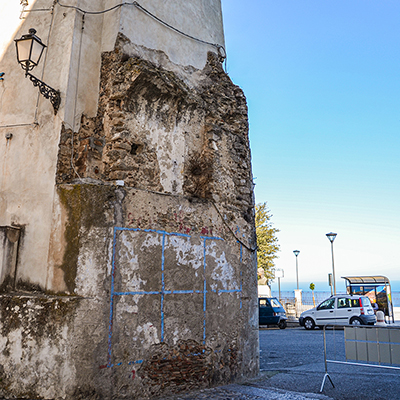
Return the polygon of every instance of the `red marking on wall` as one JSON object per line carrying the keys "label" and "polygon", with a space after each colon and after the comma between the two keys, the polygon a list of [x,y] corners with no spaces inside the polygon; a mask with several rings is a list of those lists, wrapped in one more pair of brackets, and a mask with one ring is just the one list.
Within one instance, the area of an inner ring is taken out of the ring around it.
{"label": "red marking on wall", "polygon": [[209,233],[209,229],[207,227],[203,227],[201,231],[201,234],[206,235],[210,234]]}
{"label": "red marking on wall", "polygon": [[129,213],[128,215],[128,219],[129,223],[128,221],[128,226],[133,224],[134,222],[134,218],[132,214],[133,213]]}
{"label": "red marking on wall", "polygon": [[135,378],[136,373],[135,370],[132,370],[132,380],[136,379]]}

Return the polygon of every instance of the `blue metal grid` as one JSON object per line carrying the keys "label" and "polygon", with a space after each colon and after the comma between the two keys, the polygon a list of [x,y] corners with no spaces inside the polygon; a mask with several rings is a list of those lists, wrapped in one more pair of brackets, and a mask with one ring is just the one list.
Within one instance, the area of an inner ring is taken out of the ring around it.
{"label": "blue metal grid", "polygon": [[[199,236],[203,241],[203,272],[204,279],[203,286],[203,290],[165,290],[165,281],[164,277],[165,269],[165,238],[168,236],[177,236],[191,239],[191,235],[179,233],[172,233],[160,230],[114,227],[113,238],[112,263],[111,280],[110,307],[108,343],[108,351],[107,364],[101,368],[110,368],[121,365],[122,363],[112,364],[112,348],[113,344],[112,340],[114,316],[114,301],[116,297],[123,296],[128,296],[161,295],[161,308],[160,312],[161,318],[161,330],[160,341],[164,343],[164,300],[166,295],[173,294],[203,294],[203,346],[206,342],[206,306],[207,292],[206,269],[206,253],[207,241],[224,241],[219,237]],[[125,292],[115,291],[116,258],[117,232],[125,231],[151,233],[156,233],[162,236],[161,272],[161,289],[158,291],[129,291]],[[210,290],[215,293],[242,293],[242,279],[240,279],[240,288],[228,290]],[[141,364],[144,360],[135,360],[128,363],[129,365],[136,364]],[[242,245],[240,245],[240,261],[242,261]],[[240,296],[240,310],[242,307],[242,296]]]}

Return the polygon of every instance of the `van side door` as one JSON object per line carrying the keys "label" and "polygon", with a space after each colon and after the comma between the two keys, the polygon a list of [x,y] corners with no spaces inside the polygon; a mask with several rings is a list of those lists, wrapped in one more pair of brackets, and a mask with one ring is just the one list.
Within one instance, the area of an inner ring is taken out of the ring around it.
{"label": "van side door", "polygon": [[259,325],[267,325],[271,323],[271,318],[273,314],[273,310],[268,299],[263,298],[259,298]]}

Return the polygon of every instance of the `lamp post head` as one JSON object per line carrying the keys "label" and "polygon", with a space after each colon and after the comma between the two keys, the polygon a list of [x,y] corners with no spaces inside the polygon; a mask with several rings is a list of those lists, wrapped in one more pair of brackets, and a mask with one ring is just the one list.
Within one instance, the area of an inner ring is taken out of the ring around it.
{"label": "lamp post head", "polygon": [[333,242],[335,239],[337,235],[336,233],[330,232],[331,233],[327,233],[326,235],[331,243],[333,243]]}
{"label": "lamp post head", "polygon": [[42,43],[41,39],[35,35],[36,31],[35,29],[31,28],[28,34],[24,35],[19,39],[15,39],[16,48],[17,54],[17,58],[18,62],[25,71],[29,71],[38,65],[44,49],[46,45]]}
{"label": "lamp post head", "polygon": [[298,250],[294,250],[293,252],[297,258],[298,254],[299,256],[300,251]]}
{"label": "lamp post head", "polygon": [[276,269],[275,272],[275,277],[278,278],[284,278],[284,270],[282,269]]}

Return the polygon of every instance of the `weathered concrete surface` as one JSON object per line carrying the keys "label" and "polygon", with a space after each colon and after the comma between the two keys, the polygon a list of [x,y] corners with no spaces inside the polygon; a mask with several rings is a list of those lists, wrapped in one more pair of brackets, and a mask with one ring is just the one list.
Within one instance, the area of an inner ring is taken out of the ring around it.
{"label": "weathered concrete surface", "polygon": [[[165,27],[148,31],[147,37],[137,35],[130,22],[135,14],[125,8],[103,16],[87,14],[85,19],[75,10],[55,5],[52,12],[30,13],[29,20],[49,32],[48,55],[44,77],[62,92],[62,105],[56,118],[46,100],[40,97],[37,107],[27,95],[23,102],[36,121],[34,126],[19,125],[22,108],[17,107],[17,113],[3,117],[0,133],[8,130],[7,124],[15,124],[12,139],[6,139],[0,149],[3,161],[0,185],[0,226],[20,232],[16,253],[3,232],[3,254],[18,255],[14,270],[5,269],[5,283],[0,300],[0,396],[54,399],[146,398],[240,380],[258,373],[258,329],[255,254],[254,205],[246,101],[242,91],[224,73],[217,53],[197,43],[189,53],[182,37],[173,42],[170,35],[162,36]],[[201,30],[199,20],[194,24],[192,34],[206,33],[220,43],[223,38],[219,0],[185,2],[185,13],[206,16],[199,11],[211,13],[213,30]],[[11,74],[0,110],[10,112],[20,96],[11,99],[11,89],[18,77]],[[170,22],[184,21],[182,29],[189,26],[183,15],[175,15],[180,2],[171,3]],[[70,5],[93,9],[93,2],[73,0]],[[51,7],[51,1],[38,0],[33,7]],[[6,50],[4,65],[11,70],[10,49]],[[104,32],[113,33],[114,41],[111,49]],[[103,1],[97,6],[112,7],[117,1]],[[55,45],[62,36],[66,48]],[[168,19],[166,6],[161,8],[163,18]]]}
{"label": "weathered concrete surface", "polygon": [[[198,200],[189,200],[179,196],[164,196],[135,189],[82,184],[60,186],[59,192],[70,219],[75,216],[78,225],[66,228],[66,242],[71,244],[64,266],[66,285],[76,296],[3,295],[1,303],[2,352],[0,358],[3,369],[0,395],[39,396],[45,398],[95,398],[99,396],[138,396],[142,398],[227,382],[256,374],[258,366],[257,323],[253,295],[255,288],[252,270],[247,268],[253,257],[235,241],[212,204]],[[129,216],[123,228],[111,228],[120,206],[124,215]],[[106,199],[102,211],[92,205],[94,200]],[[202,235],[203,228],[220,233],[218,237]],[[193,224],[189,235],[185,224],[185,220]]]}

